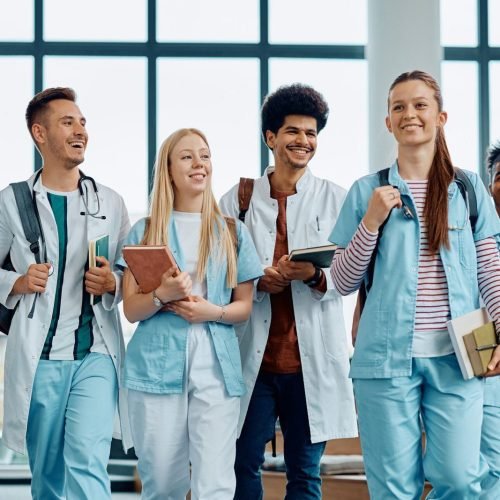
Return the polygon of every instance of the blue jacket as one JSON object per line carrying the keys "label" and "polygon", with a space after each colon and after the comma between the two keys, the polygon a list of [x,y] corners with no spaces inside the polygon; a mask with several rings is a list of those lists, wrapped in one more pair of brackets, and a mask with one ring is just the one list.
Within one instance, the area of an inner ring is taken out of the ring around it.
{"label": "blue jacket", "polygon": [[[410,375],[412,363],[412,345],[415,315],[420,244],[420,226],[418,218],[408,219],[403,216],[402,210],[394,209],[390,214],[378,247],[373,282],[361,317],[350,374],[351,378],[384,378]],[[468,209],[456,183],[452,182],[448,189],[449,209],[449,232],[450,248],[440,248],[440,254],[447,279],[451,317],[457,317],[480,307],[475,242],[500,233],[500,223],[482,181],[476,174],[466,172],[475,188],[478,206],[478,218],[475,233],[471,231]],[[365,213],[373,191],[379,184],[377,174],[371,174],[356,181],[347,196],[329,240],[345,248],[352,238]],[[396,162],[389,171],[389,183],[397,187],[408,207],[416,214],[416,207],[407,184],[400,176]]]}
{"label": "blue jacket", "polygon": [[[160,311],[153,316],[140,322],[127,348],[124,375],[124,385],[130,389],[159,394],[173,394],[182,393],[186,359],[187,339],[190,323],[174,313]],[[242,374],[238,341],[233,326],[209,321],[207,325],[210,332],[221,369],[227,391],[230,396],[241,396],[245,391]],[[241,283],[261,276],[263,272],[256,250],[246,228],[238,221],[237,227],[238,241],[237,282]],[[232,290],[226,285],[226,275],[227,263],[217,261],[210,256],[208,264],[206,280],[207,288],[207,300],[216,304],[225,305],[230,303]],[[180,268],[184,268],[184,259],[172,217],[169,224],[169,246]],[[143,236],[146,219],[142,219],[133,226],[125,244],[139,244]],[[122,259],[120,265],[127,266]]]}

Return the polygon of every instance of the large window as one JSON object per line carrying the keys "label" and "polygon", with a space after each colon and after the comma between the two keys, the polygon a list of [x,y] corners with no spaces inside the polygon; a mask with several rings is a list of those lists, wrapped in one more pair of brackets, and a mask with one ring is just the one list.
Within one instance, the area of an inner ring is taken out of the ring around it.
{"label": "large window", "polygon": [[[280,85],[298,81],[311,84],[325,95],[331,109],[329,122],[320,135],[317,153],[311,164],[317,174],[348,188],[353,180],[368,172],[368,84],[365,48],[367,41],[367,0],[204,0],[133,0],[86,0],[77,4],[66,0],[5,0],[0,2],[0,92],[2,99],[0,127],[0,190],[12,181],[26,178],[42,163],[33,146],[24,121],[25,108],[32,95],[47,86],[70,85],[77,91],[80,107],[87,118],[90,139],[83,171],[122,193],[133,221],[146,213],[148,191],[157,150],[163,139],[177,127],[198,127],[206,133],[214,154],[214,192],[218,198],[242,176],[258,176],[270,162],[270,153],[260,137],[259,108],[265,95]],[[500,0],[440,0],[442,44],[445,48],[442,69],[443,92],[449,117],[446,131],[454,163],[483,174],[485,148],[500,137]],[[352,315],[353,297],[344,301],[347,326]],[[0,358],[5,340],[0,338]],[[133,328],[124,321],[128,335]],[[2,372],[0,367],[0,398]]]}
{"label": "large window", "polygon": [[[21,0],[0,6],[0,68],[6,77],[0,83],[1,88],[11,89],[7,107],[12,120],[2,124],[6,146],[1,148],[0,156],[4,164],[14,161],[22,166],[18,169],[1,169],[0,187],[13,180],[24,177],[41,165],[23,122],[24,109],[30,97],[46,86],[67,85],[76,88],[82,112],[87,116],[90,142],[82,169],[102,182],[112,186],[123,195],[133,218],[145,214],[153,164],[161,141],[177,127],[199,127],[207,134],[214,157],[214,192],[218,198],[242,176],[257,177],[269,162],[269,153],[260,136],[259,111],[264,95],[281,84],[294,81],[310,83],[324,93],[332,110],[330,122],[324,132],[314,167],[317,173],[348,187],[356,177],[367,172],[367,128],[360,128],[348,104],[353,101],[355,109],[366,109],[367,84],[364,48],[367,39],[366,0],[356,0],[352,2],[314,0],[307,10],[314,11],[319,22],[306,24],[299,14],[301,3],[295,0],[227,0],[170,2],[166,0],[139,0],[132,2],[89,0],[78,6],[78,16],[65,0]],[[328,74],[343,74],[342,78],[328,79]],[[347,130],[357,130],[357,137],[350,137]]]}
{"label": "large window", "polygon": [[[215,159],[214,190],[218,196],[241,176],[256,176],[269,163],[269,152],[259,136],[259,108],[265,94],[283,83],[298,81],[309,82],[325,94],[332,110],[330,122],[320,137],[320,146],[313,165],[317,173],[348,187],[353,179],[367,172],[368,129],[357,120],[352,108],[366,111],[367,85],[364,49],[367,39],[367,0],[310,0],[305,13],[299,0],[227,0],[170,2],[166,0],[137,0],[133,2],[89,0],[78,6],[78,16],[65,0],[21,0],[0,3],[0,87],[9,98],[4,100],[5,118],[1,124],[1,165],[16,164],[16,169],[0,169],[0,187],[29,173],[42,162],[32,148],[22,117],[29,97],[47,85],[74,85],[83,111],[89,118],[90,143],[84,169],[123,194],[134,216],[147,210],[147,191],[158,145],[175,127],[196,126],[207,132]],[[479,171],[486,146],[498,137],[498,65],[500,61],[500,31],[494,26],[500,15],[500,0],[441,0],[441,30],[445,56],[442,73],[446,108],[450,114],[447,132],[456,164]]]}
{"label": "large window", "polygon": [[449,113],[449,120],[446,129],[454,162],[460,166],[480,173],[486,181],[484,159],[486,150],[493,140],[499,140],[500,81],[497,68],[500,63],[500,31],[497,26],[500,13],[500,0],[440,0],[441,10],[441,35],[445,58],[442,66],[443,88],[446,109]]}

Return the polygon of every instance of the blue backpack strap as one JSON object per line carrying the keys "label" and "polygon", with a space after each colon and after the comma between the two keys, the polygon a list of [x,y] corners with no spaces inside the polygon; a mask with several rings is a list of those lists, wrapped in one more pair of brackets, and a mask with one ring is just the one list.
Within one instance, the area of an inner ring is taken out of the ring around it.
{"label": "blue backpack strap", "polygon": [[467,204],[472,232],[474,233],[475,231],[478,215],[477,199],[474,187],[471,181],[465,172],[458,167],[454,167],[455,175],[455,180],[462,196]]}

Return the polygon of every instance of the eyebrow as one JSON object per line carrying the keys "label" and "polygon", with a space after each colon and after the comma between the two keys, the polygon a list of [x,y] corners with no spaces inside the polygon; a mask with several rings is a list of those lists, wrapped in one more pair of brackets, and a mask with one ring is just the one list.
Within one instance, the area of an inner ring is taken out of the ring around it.
{"label": "eyebrow", "polygon": [[187,148],[179,151],[179,153],[184,153],[188,152],[191,153],[195,151],[205,151],[209,152],[210,151],[209,148],[204,147],[197,150]]}
{"label": "eyebrow", "polygon": [[317,130],[313,128],[310,128],[302,129],[299,127],[298,127],[290,125],[288,126],[286,126],[285,129],[287,131],[294,131],[303,130],[306,132],[312,132],[317,133]]}
{"label": "eyebrow", "polygon": [[[424,96],[418,96],[410,99],[411,101],[424,100],[429,100],[429,98]],[[392,104],[401,103],[399,102],[404,102],[403,98],[398,100],[396,100],[392,101]]]}
{"label": "eyebrow", "polygon": [[[65,115],[61,117],[60,116],[59,120],[65,120],[69,119],[72,120],[76,120],[78,119],[76,116],[72,115]],[[83,116],[82,115],[79,119],[81,121],[82,121],[86,123],[87,119]]]}

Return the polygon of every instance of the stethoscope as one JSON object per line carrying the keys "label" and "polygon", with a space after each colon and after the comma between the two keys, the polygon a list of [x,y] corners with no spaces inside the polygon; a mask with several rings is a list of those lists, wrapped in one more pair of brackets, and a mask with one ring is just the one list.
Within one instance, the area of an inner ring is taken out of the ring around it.
{"label": "stethoscope", "polygon": [[[94,218],[99,219],[105,220],[107,216],[103,215],[99,215],[100,209],[100,201],[97,184],[93,178],[84,174],[82,171],[79,171],[80,176],[78,182],[78,189],[85,207],[85,211],[79,213],[83,216],[90,216]],[[95,195],[96,205],[96,211],[91,212],[88,205],[89,199],[89,191],[88,186],[84,183],[90,183]]]}
{"label": "stethoscope", "polygon": [[[85,175],[82,171],[79,171],[78,189],[86,210],[80,213],[80,215],[89,216],[97,219],[106,220],[106,215],[99,215],[100,209],[100,202],[97,185],[93,178]],[[34,188],[42,172],[41,168],[36,174],[34,178],[32,193],[33,205],[40,231],[41,247],[43,250],[43,262],[49,262],[51,266],[48,274],[50,278],[54,272],[54,267],[52,263],[48,258],[47,254],[47,250],[43,227],[41,221],[36,200],[36,192]],[[90,211],[88,206],[89,198],[89,192],[88,187],[84,184],[90,182],[95,194],[96,202],[96,210],[93,212]],[[31,310],[27,316],[31,319],[33,316],[37,300],[39,293],[36,293],[34,299]]]}
{"label": "stethoscope", "polygon": [[[85,175],[82,171],[79,171],[80,176],[78,182],[78,189],[84,205],[85,207],[85,211],[80,212],[80,215],[87,215],[97,219],[106,220],[106,215],[98,215],[100,211],[100,202],[97,185],[93,178]],[[44,262],[48,262],[45,237],[36,201],[36,192],[33,187],[32,195],[33,199],[33,205],[40,229],[40,234],[44,256]],[[88,206],[89,196],[88,186],[84,184],[90,182],[95,194],[96,202],[96,210],[93,212],[90,211]],[[36,184],[42,172],[41,168],[36,174],[34,179],[33,186]],[[49,272],[49,276],[53,275],[54,268],[52,266]]]}

